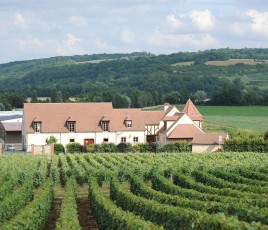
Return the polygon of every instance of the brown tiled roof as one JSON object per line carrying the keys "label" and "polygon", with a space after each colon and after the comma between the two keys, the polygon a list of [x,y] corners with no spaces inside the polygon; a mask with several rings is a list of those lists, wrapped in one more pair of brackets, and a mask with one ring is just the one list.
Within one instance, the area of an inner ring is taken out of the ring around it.
{"label": "brown tiled roof", "polygon": [[219,144],[219,136],[222,136],[222,140],[221,140],[220,144],[224,144],[227,138],[228,138],[228,134],[224,133],[198,133],[200,134],[196,134],[193,139],[192,144],[212,144],[210,145],[216,144],[214,145]]}
{"label": "brown tiled roof", "polygon": [[[141,109],[137,108],[138,109],[114,109],[112,113],[112,118],[110,119],[109,128],[110,131],[138,131],[145,130],[145,122],[143,114],[143,112]],[[129,118],[127,119],[132,121],[132,127],[130,128],[126,127],[125,122],[127,115]]]}
{"label": "brown tiled roof", "polygon": [[158,125],[165,115],[166,113],[166,111],[142,111],[144,118],[145,124],[148,125]]}
{"label": "brown tiled roof", "polygon": [[2,124],[5,129],[5,131],[21,131],[22,129],[22,122],[3,122]]}
{"label": "brown tiled roof", "polygon": [[103,131],[99,124],[101,119],[103,115],[112,113],[112,103],[24,103],[24,116],[26,132],[29,133],[35,132],[32,126],[32,122],[37,120],[42,122],[41,127],[41,132],[63,132],[69,132],[66,125],[66,121],[70,121],[70,116],[72,121],[76,121],[76,131],[78,132],[99,131]]}
{"label": "brown tiled roof", "polygon": [[[37,121],[41,122],[41,132],[47,133],[48,132],[63,132],[61,133],[69,132],[66,125],[67,121],[76,121],[76,132],[102,132],[101,121],[109,121],[109,131],[122,131],[126,130],[130,131],[145,130],[145,125],[142,109],[113,109],[112,103],[26,103],[24,106],[24,110],[26,129],[26,133],[33,133],[34,131],[32,124],[33,121]],[[127,128],[125,124],[125,120],[127,116],[131,117],[132,123],[132,128]]]}
{"label": "brown tiled roof", "polygon": [[187,114],[193,121],[197,120],[202,121],[203,119],[202,115],[200,113],[191,100],[189,99],[185,105],[182,112]]}
{"label": "brown tiled roof", "polygon": [[202,130],[198,129],[194,124],[178,124],[175,128],[168,136],[168,138],[175,139],[192,139],[195,135],[197,133],[202,133]]}
{"label": "brown tiled roof", "polygon": [[180,119],[184,114],[185,113],[176,113],[172,116],[165,116],[163,119],[163,121],[176,121]]}

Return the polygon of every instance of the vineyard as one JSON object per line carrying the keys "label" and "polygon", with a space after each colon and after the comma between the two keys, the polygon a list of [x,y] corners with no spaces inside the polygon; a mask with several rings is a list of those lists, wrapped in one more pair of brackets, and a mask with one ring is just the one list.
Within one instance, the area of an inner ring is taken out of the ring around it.
{"label": "vineyard", "polygon": [[195,154],[191,153],[170,154],[163,153],[161,154],[85,154],[55,155],[51,158],[26,155],[5,155],[0,158],[0,229],[135,229],[268,229],[268,154],[250,153]]}

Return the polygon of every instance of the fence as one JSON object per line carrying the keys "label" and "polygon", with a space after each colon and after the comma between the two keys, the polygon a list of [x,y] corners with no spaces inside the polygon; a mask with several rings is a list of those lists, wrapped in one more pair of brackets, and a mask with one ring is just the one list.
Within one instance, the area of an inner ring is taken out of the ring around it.
{"label": "fence", "polygon": [[54,155],[54,144],[48,145],[31,145],[25,146],[21,144],[10,144],[4,145],[0,143],[0,155],[5,154],[21,154],[30,153],[33,155],[44,155],[51,156],[53,153]]}

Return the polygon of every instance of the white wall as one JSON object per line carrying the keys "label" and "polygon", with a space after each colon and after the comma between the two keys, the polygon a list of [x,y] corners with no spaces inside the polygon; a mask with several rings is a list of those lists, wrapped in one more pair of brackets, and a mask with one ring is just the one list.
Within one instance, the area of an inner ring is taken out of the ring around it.
{"label": "white wall", "polygon": [[192,152],[200,153],[209,152],[214,152],[218,150],[219,149],[223,150],[223,146],[222,145],[218,146],[220,145],[192,145]]}
{"label": "white wall", "polygon": [[138,137],[139,143],[145,143],[145,131],[128,131],[126,132],[102,132],[80,133],[33,133],[25,135],[26,139],[26,145],[32,145],[30,144],[39,145],[44,145],[46,144],[46,140],[50,138],[50,136],[54,136],[58,139],[57,143],[60,143],[64,145],[70,143],[70,139],[75,139],[74,141],[79,143],[84,146],[84,139],[94,139],[94,144],[98,144],[102,143],[104,138],[108,138],[108,142],[118,144],[121,142],[121,137],[126,137],[126,142],[129,143],[133,143],[133,137]]}

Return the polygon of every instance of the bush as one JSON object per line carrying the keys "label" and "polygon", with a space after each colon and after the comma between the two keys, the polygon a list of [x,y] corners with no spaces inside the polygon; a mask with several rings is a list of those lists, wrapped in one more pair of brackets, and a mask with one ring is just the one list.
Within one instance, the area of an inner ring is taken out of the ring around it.
{"label": "bush", "polygon": [[58,143],[55,143],[54,146],[54,153],[57,154],[61,153],[65,153],[65,149],[63,145]]}
{"label": "bush", "polygon": [[135,152],[135,147],[134,147],[129,143],[119,143],[117,146],[118,150],[120,153]]}
{"label": "bush", "polygon": [[169,143],[161,147],[158,151],[159,152],[190,152],[191,150],[191,146],[185,141],[178,141],[180,142]]}
{"label": "bush", "polygon": [[268,150],[268,143],[263,140],[265,139],[259,138],[250,139],[248,138],[232,138],[234,139],[227,140],[224,145],[224,151],[239,152],[267,152]]}
{"label": "bush", "polygon": [[144,144],[139,144],[135,145],[135,148],[137,152],[144,153],[156,152],[157,148],[157,144],[155,143],[142,143]]}
{"label": "bush", "polygon": [[82,152],[82,147],[80,143],[72,142],[74,143],[70,143],[66,145],[67,151],[69,153],[78,153]]}
{"label": "bush", "polygon": [[102,143],[100,146],[100,150],[105,153],[114,153],[118,152],[118,150],[117,146],[113,143]]}
{"label": "bush", "polygon": [[93,153],[117,153],[119,151],[117,147],[114,143],[104,143],[100,144],[92,144],[87,146],[86,148],[86,152]]}
{"label": "bush", "polygon": [[53,136],[49,136],[51,137],[46,141],[48,145],[49,144],[57,143],[57,141],[58,141],[56,137],[52,135]]}

